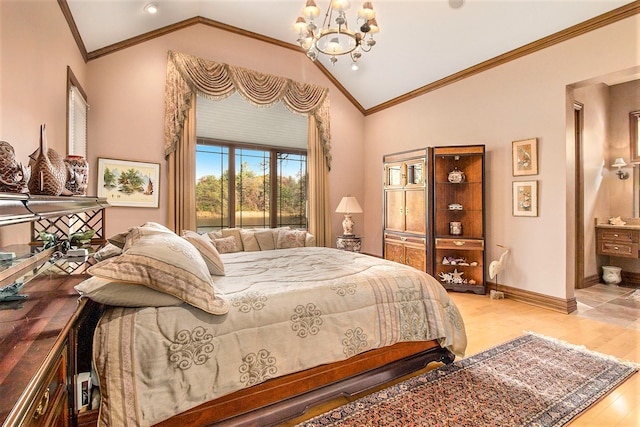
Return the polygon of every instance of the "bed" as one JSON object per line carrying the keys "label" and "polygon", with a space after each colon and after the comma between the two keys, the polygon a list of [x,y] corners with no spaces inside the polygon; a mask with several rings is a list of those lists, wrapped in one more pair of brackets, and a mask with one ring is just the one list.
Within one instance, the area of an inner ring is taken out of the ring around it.
{"label": "bed", "polygon": [[[370,256],[328,248],[304,247],[218,255],[218,266],[224,273],[209,275],[214,295],[196,303],[186,291],[201,296],[203,289],[192,289],[186,282],[198,280],[188,276],[203,266],[209,274],[213,266],[198,262],[196,267],[175,256],[188,253],[189,263],[199,251],[203,262],[208,256],[191,240],[186,247],[182,238],[163,232],[138,230],[137,241],[124,247],[123,254],[101,262],[89,270],[98,281],[119,283],[139,291],[151,289],[176,300],[160,303],[151,294],[136,298],[149,301],[148,306],[129,307],[113,304],[105,310],[94,335],[94,361],[102,397],[98,424],[107,426],[162,425],[272,425],[301,413],[308,407],[340,395],[354,394],[421,368],[433,361],[450,363],[456,355],[462,356],[466,346],[466,335],[460,314],[442,286],[431,276],[409,267]],[[161,275],[170,282],[163,288],[156,283]],[[168,243],[159,246],[158,238]],[[80,292],[91,297],[85,289]]]}

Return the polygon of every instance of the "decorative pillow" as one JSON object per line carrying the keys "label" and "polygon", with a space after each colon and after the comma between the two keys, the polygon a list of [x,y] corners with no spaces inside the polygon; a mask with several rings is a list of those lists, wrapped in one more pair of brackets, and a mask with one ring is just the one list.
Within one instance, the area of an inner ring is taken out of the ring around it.
{"label": "decorative pillow", "polygon": [[255,236],[256,230],[247,230],[241,229],[240,232],[244,250],[245,252],[256,251],[260,251],[261,249],[257,240]]}
{"label": "decorative pillow", "polygon": [[271,230],[265,230],[263,231],[256,231],[254,234],[255,238],[258,243],[259,247],[261,251],[271,250],[275,250],[276,239],[273,237],[278,235]]}
{"label": "decorative pillow", "polygon": [[215,231],[211,231],[207,233],[207,234],[212,241],[215,239],[220,238],[222,238],[222,232],[221,230],[217,230]]}
{"label": "decorative pillow", "polygon": [[125,247],[127,237],[131,231],[135,228],[146,228],[169,232],[170,233],[174,233],[170,229],[158,223],[152,222],[147,222],[139,227],[131,228],[125,232],[120,233],[108,238],[108,242],[122,249]]}
{"label": "decorative pillow", "polygon": [[305,247],[315,247],[316,245],[316,239],[314,235],[310,233],[306,232],[305,245]]}
{"label": "decorative pillow", "polygon": [[125,240],[125,244],[123,248],[123,252],[125,252],[133,245],[138,241],[145,236],[158,235],[164,235],[176,237],[180,237],[172,231],[167,228],[156,223],[146,223],[141,226],[137,227],[132,227],[129,231],[127,235]]}
{"label": "decorative pillow", "polygon": [[276,249],[283,249],[301,247],[305,247],[306,231],[302,230],[279,230],[277,240]]}
{"label": "decorative pillow", "polygon": [[232,236],[222,238],[214,239],[214,244],[216,248],[220,254],[229,253],[239,252],[240,251],[237,245],[236,238]]}
{"label": "decorative pillow", "polygon": [[121,249],[124,247],[126,240],[127,234],[128,236],[129,231],[127,231],[115,235],[108,238],[107,241],[111,244]]}
{"label": "decorative pillow", "polygon": [[236,246],[238,247],[238,251],[244,251],[243,244],[240,232],[241,228],[229,228],[227,229],[223,229],[221,230],[223,239],[224,238],[231,236],[233,236],[236,241]]}
{"label": "decorative pillow", "polygon": [[223,260],[220,257],[219,253],[213,243],[208,237],[201,235],[196,232],[187,230],[182,230],[182,237],[192,244],[198,251],[204,260],[210,273],[214,275],[225,275]]}
{"label": "decorative pillow", "polygon": [[162,232],[152,233],[142,227],[135,227],[127,238],[127,249],[122,255],[105,260],[89,268],[88,272],[92,275],[116,281],[140,284],[176,297],[196,307],[213,314],[226,314],[229,309],[227,302],[215,296],[209,271],[205,262],[195,247],[187,241],[173,233]]}
{"label": "decorative pillow", "polygon": [[143,285],[120,282],[115,282],[111,280],[98,277],[91,277],[74,287],[82,296],[99,303],[115,306],[130,307],[142,307],[147,306],[156,307],[181,305],[183,301],[166,293],[160,292]]}
{"label": "decorative pillow", "polygon": [[110,243],[109,243],[97,251],[93,254],[94,258],[98,261],[104,260],[108,258],[122,254],[122,248]]}

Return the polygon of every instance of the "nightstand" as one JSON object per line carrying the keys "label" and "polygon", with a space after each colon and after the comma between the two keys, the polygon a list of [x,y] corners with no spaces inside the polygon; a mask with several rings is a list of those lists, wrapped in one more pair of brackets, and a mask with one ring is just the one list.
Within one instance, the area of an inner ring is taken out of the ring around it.
{"label": "nightstand", "polygon": [[349,251],[354,252],[360,252],[361,248],[361,237],[353,235],[343,235],[337,237],[337,244],[336,242],[337,249]]}

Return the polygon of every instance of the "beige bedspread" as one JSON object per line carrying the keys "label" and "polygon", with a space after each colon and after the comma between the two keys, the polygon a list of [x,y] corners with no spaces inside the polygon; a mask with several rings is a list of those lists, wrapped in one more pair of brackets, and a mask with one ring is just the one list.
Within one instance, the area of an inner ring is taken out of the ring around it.
{"label": "beige bedspread", "polygon": [[364,255],[324,248],[298,248],[223,255],[226,275],[213,277],[216,294],[230,302],[231,310],[224,316],[211,315],[187,305],[155,308],[109,308],[101,320],[94,338],[94,360],[102,392],[100,424],[114,426],[152,425],[204,402],[275,377],[347,358],[366,351],[403,341],[436,340],[461,357],[467,344],[464,325],[459,312],[441,285],[429,275],[409,267]]}

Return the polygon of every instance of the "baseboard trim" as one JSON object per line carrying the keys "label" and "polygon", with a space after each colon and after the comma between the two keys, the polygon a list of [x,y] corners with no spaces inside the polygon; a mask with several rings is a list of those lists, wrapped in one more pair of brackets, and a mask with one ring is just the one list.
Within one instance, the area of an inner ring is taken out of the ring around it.
{"label": "baseboard trim", "polygon": [[[563,299],[512,287],[498,284],[498,290],[503,292],[505,297],[506,298],[562,313],[567,314],[577,310],[577,302],[575,298]],[[496,284],[488,282],[488,286],[487,289],[496,289]]]}
{"label": "baseboard trim", "polygon": [[580,287],[581,288],[587,288],[598,284],[602,282],[599,275],[595,274],[584,278],[584,286]]}

